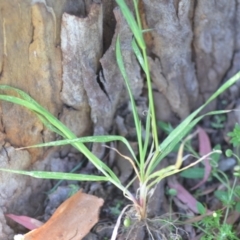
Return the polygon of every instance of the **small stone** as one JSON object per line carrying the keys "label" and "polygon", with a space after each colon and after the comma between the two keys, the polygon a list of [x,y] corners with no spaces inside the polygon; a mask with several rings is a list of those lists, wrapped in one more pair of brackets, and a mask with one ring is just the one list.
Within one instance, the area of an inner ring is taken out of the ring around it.
{"label": "small stone", "polygon": [[231,169],[235,166],[236,162],[237,161],[233,158],[225,158],[227,159],[220,160],[218,168],[222,171],[225,172]]}

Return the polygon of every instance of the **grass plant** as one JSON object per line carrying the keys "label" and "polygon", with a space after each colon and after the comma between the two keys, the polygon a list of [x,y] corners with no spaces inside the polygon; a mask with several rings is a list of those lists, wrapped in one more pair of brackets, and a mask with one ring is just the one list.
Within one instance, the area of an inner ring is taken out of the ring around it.
{"label": "grass plant", "polygon": [[[122,191],[125,197],[129,199],[132,203],[135,211],[135,218],[139,221],[147,219],[147,206],[148,200],[156,186],[163,178],[177,173],[200,162],[203,158],[201,158],[187,167],[181,169],[182,158],[184,143],[181,142],[194,126],[206,115],[214,115],[225,111],[214,111],[198,117],[203,108],[233,84],[240,78],[240,72],[234,76],[225,83],[200,107],[192,113],[174,129],[170,132],[168,136],[159,144],[151,81],[146,48],[143,36],[144,29],[142,28],[138,10],[138,0],[133,0],[135,11],[135,17],[123,0],[116,0],[131,30],[133,35],[132,48],[135,55],[145,75],[148,92],[149,108],[144,127],[139,118],[136,108],[136,104],[132,93],[121,52],[121,36],[118,36],[116,43],[116,57],[119,68],[124,80],[131,102],[138,142],[138,155],[136,155],[125,137],[115,135],[101,136],[92,136],[79,138],[69,129],[65,125],[27,94],[19,89],[1,84],[0,89],[5,93],[0,95],[0,99],[23,106],[37,114],[42,121],[49,129],[62,136],[63,140],[40,144],[27,147],[39,147],[60,146],[70,144],[82,153],[99,171],[100,175],[90,175],[70,173],[30,171],[25,171],[9,169],[0,169],[0,170],[19,174],[23,174],[38,178],[51,179],[62,179],[84,181],[103,181],[110,182]],[[100,159],[93,154],[84,144],[91,142],[106,143],[112,141],[122,141],[130,151],[132,158],[125,157],[132,165],[135,172],[135,177],[127,186],[123,185],[118,177],[111,168],[110,168]],[[176,163],[160,170],[155,170],[158,165],[174,148],[178,143],[181,143],[179,149]],[[139,189],[136,193],[132,193],[129,188],[135,178],[139,181]],[[151,151],[149,149],[151,136],[153,140]],[[142,134],[144,128],[146,134],[144,139]],[[14,92],[14,95],[9,95],[9,93]]]}

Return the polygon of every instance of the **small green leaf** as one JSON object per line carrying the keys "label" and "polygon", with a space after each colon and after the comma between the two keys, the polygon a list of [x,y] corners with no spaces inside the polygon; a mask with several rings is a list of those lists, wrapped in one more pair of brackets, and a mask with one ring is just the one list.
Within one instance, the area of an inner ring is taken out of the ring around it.
{"label": "small green leaf", "polygon": [[123,202],[124,201],[119,200],[114,207],[110,207],[111,214],[118,216],[122,213],[121,212],[120,208],[122,208]]}
{"label": "small green leaf", "polygon": [[202,215],[206,213],[206,209],[203,205],[203,204],[197,201],[197,208],[200,214]]}
{"label": "small green leaf", "polygon": [[236,146],[240,145],[240,125],[237,123],[236,123],[234,128],[232,132],[228,133],[228,136],[231,138],[230,143],[232,143],[235,148]]}
{"label": "small green leaf", "polygon": [[228,203],[229,199],[229,195],[228,192],[220,190],[218,190],[214,192],[214,196],[220,200],[224,205]]}
{"label": "small green leaf", "polygon": [[[215,161],[213,162],[218,163],[220,159],[221,154],[217,152],[216,152],[212,154],[211,157],[212,161]],[[218,144],[212,149],[215,150],[221,150],[221,146],[222,145]]]}
{"label": "small green leaf", "polygon": [[170,188],[169,190],[168,188],[167,194],[171,196],[176,196],[177,194],[177,190],[172,188]]}
{"label": "small green leaf", "polygon": [[235,193],[238,198],[240,198],[240,186],[238,185],[237,185],[234,190]]}
{"label": "small green leaf", "polygon": [[214,120],[215,121],[211,122],[211,126],[214,128],[219,129],[224,127],[224,123],[226,120],[226,115],[216,115],[215,117],[214,115]]}
{"label": "small green leaf", "polygon": [[240,202],[237,202],[235,206],[235,210],[238,212],[240,212]]}
{"label": "small green leaf", "polygon": [[157,123],[159,128],[165,132],[166,134],[170,134],[173,130],[174,129],[170,123],[167,123],[159,120]]}
{"label": "small green leaf", "polygon": [[204,168],[196,167],[192,168],[190,168],[180,173],[180,176],[185,178],[192,179],[200,179],[204,177],[204,170],[205,172]]}
{"label": "small green leaf", "polygon": [[72,196],[79,191],[80,187],[76,184],[71,184],[69,185],[70,189],[69,196],[67,197],[71,197]]}

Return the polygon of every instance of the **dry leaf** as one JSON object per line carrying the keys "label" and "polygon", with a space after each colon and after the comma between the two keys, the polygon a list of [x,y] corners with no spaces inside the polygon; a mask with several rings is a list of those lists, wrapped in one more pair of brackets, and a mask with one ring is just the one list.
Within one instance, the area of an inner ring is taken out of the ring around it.
{"label": "dry leaf", "polygon": [[86,194],[79,191],[59,206],[53,215],[43,226],[24,235],[24,240],[81,240],[90,230],[98,221],[99,209],[103,204],[104,200],[95,196]]}
{"label": "dry leaf", "polygon": [[168,179],[168,186],[171,188],[175,189],[177,191],[177,195],[176,196],[182,203],[186,204],[189,209],[195,213],[199,213],[198,209],[197,208],[197,200],[180,184],[179,183],[174,177]]}
{"label": "dry leaf", "polygon": [[[209,154],[212,150],[212,149],[209,137],[203,128],[199,127],[198,128],[199,148],[199,152],[201,156],[203,156]],[[210,162],[210,158],[208,157],[206,157],[203,161],[205,167],[204,168],[204,177],[197,185],[190,189],[192,190],[196,189],[205,183],[208,179],[211,174],[212,166],[211,168]]]}
{"label": "dry leaf", "polygon": [[7,214],[5,215],[14,221],[20,224],[26,228],[30,230],[32,230],[38,228],[44,224],[36,219],[26,216],[20,216],[12,214]]}

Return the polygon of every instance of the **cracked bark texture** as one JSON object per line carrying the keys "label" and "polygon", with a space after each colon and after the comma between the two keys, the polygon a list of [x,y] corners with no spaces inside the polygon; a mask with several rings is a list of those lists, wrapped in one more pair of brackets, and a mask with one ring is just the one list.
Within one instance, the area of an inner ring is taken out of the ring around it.
{"label": "cracked bark texture", "polygon": [[[107,133],[111,129],[116,109],[128,100],[123,81],[116,64],[115,55],[116,34],[120,34],[123,56],[136,100],[145,93],[144,80],[131,48],[131,33],[118,8],[113,11],[115,5],[113,1],[103,0],[56,0],[13,0],[0,2],[0,84],[7,84],[24,90],[62,121],[78,136]],[[144,35],[147,42],[158,118],[171,122],[175,115],[182,119],[202,103],[216,90],[220,83],[240,70],[240,0],[204,0],[200,1],[184,0],[142,0],[140,8],[143,26],[152,30]],[[43,158],[45,163],[52,152],[40,148],[15,152],[15,148],[53,140],[57,137],[46,129],[36,116],[24,108],[5,102],[0,102],[1,119],[0,124],[0,167],[20,169],[34,168],[45,169],[44,165],[39,164]],[[13,232],[7,224],[3,214],[11,210],[15,213],[30,215],[34,211],[27,197],[45,187],[42,181],[6,173],[0,173],[1,185],[0,205],[0,239],[12,239]],[[103,149],[98,145],[94,145],[92,150],[99,156],[103,156]],[[239,95],[240,84],[235,84],[233,91]],[[207,110],[215,108],[214,102]],[[131,0],[127,0],[128,4],[132,7]]]}

